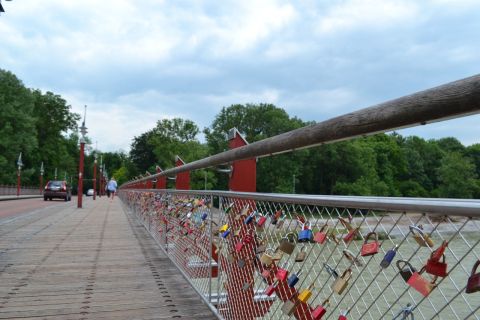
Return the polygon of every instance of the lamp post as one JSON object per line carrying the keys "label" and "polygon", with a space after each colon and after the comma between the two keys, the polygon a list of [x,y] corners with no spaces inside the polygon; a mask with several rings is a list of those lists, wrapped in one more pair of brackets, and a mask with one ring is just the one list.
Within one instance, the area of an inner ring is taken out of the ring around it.
{"label": "lamp post", "polygon": [[43,190],[43,180],[44,170],[44,166],[43,161],[42,161],[40,169],[40,194],[42,194]]}
{"label": "lamp post", "polygon": [[77,208],[82,208],[83,183],[84,161],[85,140],[85,136],[87,132],[87,129],[85,125],[86,111],[86,105],[85,107],[84,120],[80,129],[81,136],[80,141],[80,151],[79,166],[78,185],[77,196],[78,194],[77,201]]}
{"label": "lamp post", "polygon": [[94,157],[93,175],[93,200],[96,200],[96,192],[97,186],[96,188],[96,183],[97,163],[97,155],[95,152]]}
{"label": "lamp post", "polygon": [[17,196],[21,195],[20,194],[20,190],[21,176],[21,169],[23,165],[22,160],[22,153],[20,152],[17,162]]}
{"label": "lamp post", "polygon": [[55,168],[54,175],[54,180],[57,180],[57,168]]}
{"label": "lamp post", "polygon": [[100,172],[99,179],[99,196],[100,198],[103,194],[102,189],[103,191],[103,163],[102,165],[103,159],[103,155],[101,155],[100,160],[100,164],[99,168]]}

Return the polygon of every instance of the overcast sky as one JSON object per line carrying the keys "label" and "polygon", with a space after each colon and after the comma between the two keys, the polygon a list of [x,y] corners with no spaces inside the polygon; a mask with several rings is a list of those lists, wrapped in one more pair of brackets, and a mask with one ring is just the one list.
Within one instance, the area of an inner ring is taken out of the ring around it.
{"label": "overcast sky", "polygon": [[[88,105],[87,120],[89,135],[102,151],[128,150],[133,137],[153,128],[158,119],[177,117],[194,120],[201,129],[210,124],[223,106],[239,103],[271,103],[304,120],[320,121],[394,98],[480,73],[480,0],[370,1],[366,0],[322,1],[307,0],[289,1],[263,0],[220,1],[102,0],[14,0],[2,3],[7,13],[0,15],[0,68],[13,71],[27,86],[63,95],[75,112],[83,113],[83,105]],[[456,137],[467,145],[480,142],[479,127],[480,115],[399,131],[403,135],[416,134],[426,138]]]}

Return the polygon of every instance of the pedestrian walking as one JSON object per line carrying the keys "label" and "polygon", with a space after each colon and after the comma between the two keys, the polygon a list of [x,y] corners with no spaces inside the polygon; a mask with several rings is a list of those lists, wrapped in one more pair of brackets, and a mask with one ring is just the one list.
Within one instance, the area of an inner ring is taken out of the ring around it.
{"label": "pedestrian walking", "polygon": [[112,177],[108,183],[107,186],[107,190],[111,195],[111,200],[112,202],[117,189],[117,183],[114,177]]}

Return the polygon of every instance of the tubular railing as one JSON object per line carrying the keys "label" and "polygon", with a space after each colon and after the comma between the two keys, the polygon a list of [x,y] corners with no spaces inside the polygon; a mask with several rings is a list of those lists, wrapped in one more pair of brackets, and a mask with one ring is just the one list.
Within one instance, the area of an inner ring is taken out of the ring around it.
{"label": "tubular railing", "polygon": [[[15,185],[0,185],[0,195],[16,195],[17,191],[17,186]],[[20,195],[41,195],[41,190],[40,192],[39,187],[28,187],[22,186],[20,189]]]}
{"label": "tubular railing", "polygon": [[[472,270],[480,257],[480,202],[473,200],[387,198],[363,197],[309,196],[211,191],[121,190],[120,195],[125,206],[139,218],[159,245],[203,298],[222,319],[289,319],[288,311],[298,319],[320,319],[313,314],[325,307],[324,319],[406,319],[413,315],[417,319],[480,319],[480,292],[466,293],[468,281],[476,271]],[[298,276],[298,282],[290,287],[293,274]],[[396,254],[391,259],[385,258],[392,255],[394,247]],[[311,290],[311,296],[307,295],[304,290]],[[411,272],[409,265],[418,272]],[[480,281],[476,286],[480,291]]]}

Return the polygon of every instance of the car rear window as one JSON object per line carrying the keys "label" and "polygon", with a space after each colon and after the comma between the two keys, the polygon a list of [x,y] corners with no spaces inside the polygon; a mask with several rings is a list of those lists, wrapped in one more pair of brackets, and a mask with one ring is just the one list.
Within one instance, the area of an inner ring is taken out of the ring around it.
{"label": "car rear window", "polygon": [[49,187],[62,187],[62,181],[50,181],[49,183]]}

